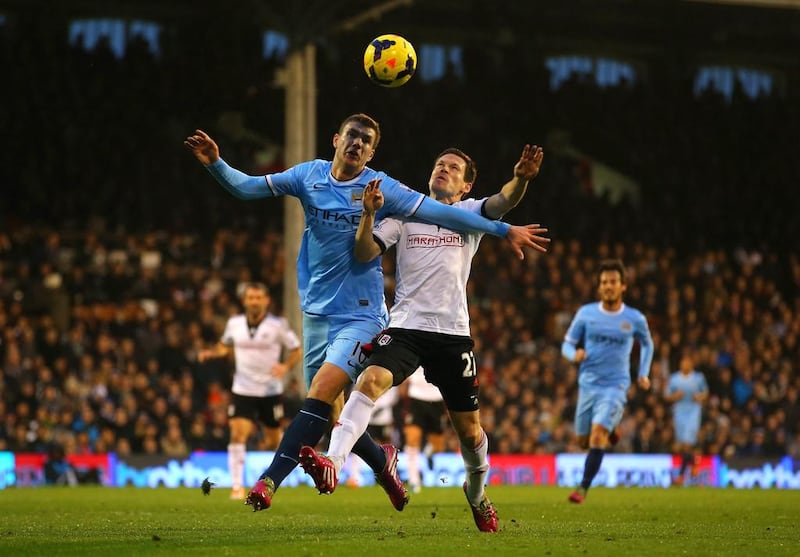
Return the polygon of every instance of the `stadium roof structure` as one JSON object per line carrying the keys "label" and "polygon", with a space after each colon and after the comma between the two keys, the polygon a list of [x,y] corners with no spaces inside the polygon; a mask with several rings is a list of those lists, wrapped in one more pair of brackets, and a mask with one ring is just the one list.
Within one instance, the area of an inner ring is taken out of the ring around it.
{"label": "stadium roof structure", "polygon": [[595,52],[615,56],[658,57],[673,51],[680,56],[690,53],[695,60],[733,61],[797,69],[800,61],[800,0],[359,0],[238,0],[232,3],[213,0],[0,0],[0,12],[9,22],[15,14],[44,14],[48,17],[112,17],[156,19],[165,23],[208,25],[211,20],[218,26],[257,25],[285,33],[290,39],[290,48],[350,33],[362,40],[381,33],[392,32],[405,35],[415,43],[462,44],[490,48],[524,43],[545,54],[560,52]]}

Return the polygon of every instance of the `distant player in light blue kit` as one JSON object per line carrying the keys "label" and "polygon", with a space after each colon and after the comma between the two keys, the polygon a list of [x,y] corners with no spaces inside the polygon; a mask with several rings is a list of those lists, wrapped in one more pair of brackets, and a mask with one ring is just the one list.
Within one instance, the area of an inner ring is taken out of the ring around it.
{"label": "distant player in light blue kit", "polygon": [[601,465],[604,454],[610,445],[609,436],[621,421],[631,380],[630,371],[630,357],[635,339],[640,343],[640,357],[637,382],[639,387],[646,390],[650,387],[649,372],[653,355],[653,344],[646,318],[641,312],[623,303],[623,295],[627,287],[625,268],[620,260],[604,260],[599,267],[599,293],[601,301],[582,306],[573,318],[562,345],[562,354],[570,361],[580,364],[578,379],[579,392],[575,418],[575,430],[581,447],[588,448],[583,477],[579,487],[568,497],[570,502],[583,504],[589,488]]}
{"label": "distant player in light blue kit", "polygon": [[677,448],[682,455],[682,463],[675,483],[681,486],[684,482],[686,472],[689,468],[691,476],[694,476],[695,449],[701,424],[702,412],[702,403],[708,398],[708,388],[705,376],[701,372],[694,370],[694,363],[691,355],[687,353],[681,358],[679,370],[671,374],[664,398],[668,402],[673,403],[673,423]]}
{"label": "distant player in light blue kit", "polygon": [[[302,408],[286,430],[271,464],[248,494],[246,501],[256,511],[269,508],[276,489],[297,465],[301,446],[317,444],[328,428],[329,418],[337,419],[344,389],[361,373],[365,358],[360,349],[387,325],[388,313],[384,299],[384,285],[380,257],[364,263],[355,260],[353,249],[362,211],[362,197],[366,186],[379,180],[386,204],[375,216],[379,220],[390,214],[417,218],[463,232],[476,231],[508,238],[517,257],[523,257],[522,247],[536,247],[538,226],[514,226],[440,203],[367,166],[380,142],[380,128],[375,120],[364,114],[354,114],[345,119],[333,137],[334,156],[332,161],[314,160],[298,164],[285,171],[265,176],[252,176],[230,167],[221,159],[217,144],[201,129],[185,139],[184,144],[224,188],[242,200],[289,195],[298,198],[304,210],[306,226],[297,263],[298,284],[303,316],[304,371],[308,392]],[[372,468],[396,509],[401,511],[409,498],[397,474],[397,449],[390,445],[377,445],[365,433],[352,450]]]}

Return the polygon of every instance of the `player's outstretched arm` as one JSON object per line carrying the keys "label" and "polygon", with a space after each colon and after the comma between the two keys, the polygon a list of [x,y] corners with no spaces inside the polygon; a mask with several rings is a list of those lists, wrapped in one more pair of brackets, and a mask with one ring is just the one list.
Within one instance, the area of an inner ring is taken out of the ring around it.
{"label": "player's outstretched arm", "polygon": [[197,129],[195,132],[184,140],[184,146],[194,155],[197,160],[205,166],[207,166],[217,161],[220,157],[218,146],[212,138],[202,130]]}
{"label": "player's outstretched arm", "polygon": [[543,228],[537,224],[530,224],[521,226],[512,225],[506,237],[511,244],[512,250],[519,259],[524,259],[523,247],[529,247],[541,252],[547,252],[547,245],[551,242],[550,238],[543,236],[549,229]]}
{"label": "player's outstretched arm", "polygon": [[372,260],[381,254],[381,246],[374,240],[373,233],[376,212],[383,206],[384,202],[383,194],[380,189],[381,179],[376,179],[370,181],[365,188],[362,199],[362,213],[355,239],[354,252],[356,260],[360,262],[367,262]]}
{"label": "player's outstretched arm", "polygon": [[476,213],[439,202],[430,197],[424,197],[421,203],[412,216],[428,222],[461,232],[476,232],[485,233],[504,238],[506,237],[511,227],[508,223],[488,219]]}
{"label": "player's outstretched arm", "polygon": [[231,347],[220,342],[216,344],[213,348],[200,350],[197,357],[198,362],[202,363],[209,360],[228,356],[231,352]]}
{"label": "player's outstretched arm", "polygon": [[199,129],[184,140],[184,145],[221,185],[234,196],[240,199],[257,199],[273,195],[266,184],[265,176],[251,176],[229,166],[220,156],[218,147],[214,140],[206,133]]}
{"label": "player's outstretched arm", "polygon": [[429,222],[461,232],[482,232],[509,239],[512,245],[512,249],[519,259],[524,259],[523,247],[530,247],[539,251],[546,251],[545,245],[551,241],[540,235],[548,230],[537,225],[513,226],[501,221],[487,219],[475,213],[445,204],[426,196],[413,216]]}
{"label": "player's outstretched arm", "polygon": [[526,193],[528,182],[538,175],[544,156],[543,149],[539,146],[526,144],[523,149],[519,160],[514,167],[512,179],[503,186],[499,192],[489,197],[484,204],[484,211],[490,218],[500,218],[518,204]]}

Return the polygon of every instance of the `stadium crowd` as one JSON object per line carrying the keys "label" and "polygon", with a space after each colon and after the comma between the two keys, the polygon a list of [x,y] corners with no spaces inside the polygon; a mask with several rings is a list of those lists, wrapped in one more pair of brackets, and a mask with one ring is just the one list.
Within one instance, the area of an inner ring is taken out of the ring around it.
{"label": "stadium crowd", "polygon": [[[68,451],[185,454],[194,449],[225,450],[227,443],[226,411],[230,370],[224,362],[196,363],[196,352],[218,340],[227,317],[238,310],[237,288],[257,271],[279,292],[283,263],[280,233],[220,230],[208,244],[192,236],[158,232],[97,235],[89,230],[67,239],[57,232],[36,228],[1,235],[4,257],[0,321],[3,349],[0,448],[16,451],[45,451],[52,440],[64,445]],[[480,251],[470,286],[473,308],[472,320],[482,382],[483,418],[494,452],[515,453],[574,451],[571,428],[577,370],[560,357],[559,346],[569,320],[579,305],[595,296],[595,256],[614,255],[631,262],[630,303],[647,312],[657,349],[651,393],[631,392],[630,412],[624,421],[620,451],[670,452],[672,444],[669,407],[660,396],[681,352],[691,347],[709,382],[711,396],[704,415],[701,446],[710,454],[772,456],[800,453],[800,416],[797,339],[800,326],[796,303],[781,292],[780,263],[773,254],[716,250],[695,254],[682,262],[672,250],[663,251],[641,244],[602,244],[591,255],[582,252],[580,242],[556,243],[551,253],[518,261],[501,247]],[[800,261],[791,260],[794,280],[800,279]]]}
{"label": "stadium crowd", "polygon": [[[516,260],[501,241],[488,237],[475,259],[469,289],[482,388],[482,414],[492,453],[550,453],[577,450],[572,433],[577,371],[558,352],[565,329],[578,306],[596,298],[594,266],[604,256],[621,257],[631,272],[625,301],[647,315],[656,345],[651,392],[632,391],[618,451],[661,453],[673,450],[670,409],[661,396],[682,352],[691,349],[712,393],[704,409],[700,446],[706,454],[800,458],[800,256],[797,249],[799,204],[791,183],[800,173],[790,136],[800,125],[797,96],[748,99],[738,90],[730,101],[711,91],[694,97],[689,82],[600,86],[579,77],[552,91],[544,67],[529,67],[534,85],[520,88],[500,55],[491,63],[475,52],[461,81],[414,82],[402,91],[383,92],[409,108],[387,110],[376,91],[364,91],[354,105],[352,90],[331,85],[332,62],[320,61],[320,121],[338,122],[344,115],[361,110],[376,115],[386,134],[373,165],[422,187],[430,157],[455,141],[478,161],[477,196],[490,192],[526,141],[545,144],[545,163],[524,204],[507,217],[512,222],[543,222],[554,237],[551,253]],[[228,439],[226,410],[231,369],[225,362],[196,363],[197,350],[218,341],[227,316],[240,310],[236,294],[242,282],[256,278],[280,294],[285,270],[280,202],[240,202],[227,195],[180,149],[183,136],[206,121],[219,132],[223,157],[254,173],[281,167],[282,92],[271,85],[275,62],[210,48],[222,71],[212,76],[201,66],[152,57],[145,44],[130,43],[126,56],[117,59],[102,43],[92,52],[3,35],[0,55],[13,86],[0,90],[6,120],[0,177],[5,189],[0,236],[0,450],[45,452],[56,442],[69,453],[105,452],[183,456],[196,449],[225,451]],[[617,199],[597,195],[591,168],[600,160],[637,179],[637,194]],[[332,129],[320,127],[319,154],[327,156]],[[291,409],[301,398],[296,381],[286,395]],[[429,116],[444,110],[450,115],[440,127]],[[387,289],[391,292],[392,263],[386,259]]]}

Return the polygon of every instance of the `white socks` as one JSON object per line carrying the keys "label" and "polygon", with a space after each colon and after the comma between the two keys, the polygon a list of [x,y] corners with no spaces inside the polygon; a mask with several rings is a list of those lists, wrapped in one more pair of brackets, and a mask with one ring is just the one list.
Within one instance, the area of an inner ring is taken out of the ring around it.
{"label": "white socks", "polygon": [[417,447],[406,446],[404,450],[407,457],[407,467],[409,483],[412,487],[421,487],[421,478],[419,466],[420,449]]}
{"label": "white socks", "polygon": [[471,504],[478,506],[483,499],[485,482],[488,474],[489,466],[487,458],[488,450],[488,438],[482,429],[482,440],[477,448],[465,447],[462,443],[461,448],[462,458],[465,465],[467,487],[466,492],[467,498]]}
{"label": "white socks", "polygon": [[332,460],[336,468],[337,474],[339,473],[347,456],[351,451],[355,443],[367,429],[375,404],[370,398],[359,391],[353,391],[344,406],[338,421],[332,431],[327,457]]}
{"label": "white socks", "polygon": [[246,452],[246,444],[232,443],[227,446],[228,454],[228,466],[231,477],[233,489],[237,489],[242,488],[244,481],[244,468]]}

